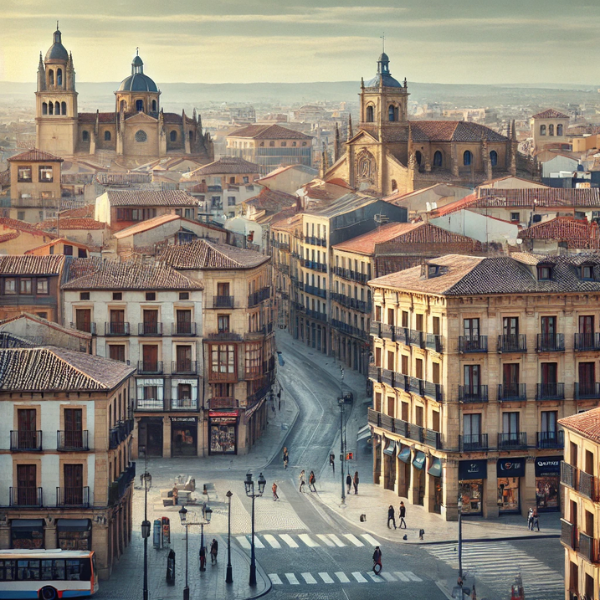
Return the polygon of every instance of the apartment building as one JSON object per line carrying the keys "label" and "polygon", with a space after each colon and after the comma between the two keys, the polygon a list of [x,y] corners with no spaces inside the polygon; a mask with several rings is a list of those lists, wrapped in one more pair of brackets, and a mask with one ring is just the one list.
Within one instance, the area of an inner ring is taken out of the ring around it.
{"label": "apartment building", "polygon": [[0,361],[3,365],[0,382],[0,474],[4,485],[0,486],[0,548],[95,550],[98,570],[101,578],[108,578],[112,568],[130,542],[132,529],[132,485],[135,475],[135,463],[131,462],[133,418],[129,384],[134,369],[121,362],[55,347],[0,349]]}
{"label": "apartment building", "polygon": [[598,466],[600,462],[600,407],[581,414],[574,415],[559,420],[560,426],[564,428],[565,446],[565,459],[561,466],[561,485],[564,502],[563,519],[561,519],[561,541],[565,549],[565,596],[568,600],[579,599],[593,600],[600,597],[600,491]]}
{"label": "apartment building", "polygon": [[93,333],[96,354],[133,366],[136,370],[131,393],[135,403],[135,426],[133,450],[134,457],[173,456],[202,456],[202,428],[200,395],[202,388],[202,330],[203,302],[202,283],[190,279],[167,266],[146,265],[134,261],[123,263],[115,262],[79,261],[70,268],[70,280],[63,285],[65,321],[78,330]]}
{"label": "apartment building", "polygon": [[525,513],[536,505],[539,511],[560,510],[559,467],[564,445],[559,419],[596,406],[600,397],[600,384],[597,379],[600,344],[598,301],[600,297],[600,260],[597,256],[547,257],[516,253],[508,257],[489,258],[454,255],[428,260],[424,265],[371,280],[374,308],[372,327],[374,361],[369,372],[374,386],[373,407],[368,414],[374,437],[374,482],[450,520],[456,519],[459,501],[464,513],[495,517],[507,513]]}

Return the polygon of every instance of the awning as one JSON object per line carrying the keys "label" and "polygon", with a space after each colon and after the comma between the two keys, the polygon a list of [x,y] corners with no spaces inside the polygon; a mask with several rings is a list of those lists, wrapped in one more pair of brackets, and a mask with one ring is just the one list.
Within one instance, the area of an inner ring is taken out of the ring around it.
{"label": "awning", "polygon": [[57,531],[87,531],[91,528],[91,524],[89,519],[57,519]]}
{"label": "awning", "polygon": [[400,460],[405,463],[410,464],[411,458],[411,451],[409,447],[404,447],[400,452],[398,456],[399,460]]}
{"label": "awning", "polygon": [[357,440],[359,441],[371,437],[371,429],[369,425],[366,425],[359,430],[357,436]]}
{"label": "awning", "polygon": [[44,523],[44,519],[12,519],[11,522],[11,528],[14,529],[42,530],[43,530]]}
{"label": "awning", "polygon": [[387,444],[383,451],[383,453],[390,456],[394,454],[394,449],[395,451],[396,444],[394,441],[390,441],[388,440]]}
{"label": "awning", "polygon": [[413,465],[415,468],[420,470],[424,468],[425,460],[426,460],[426,456],[423,452],[419,451],[416,454],[415,458],[413,460]]}
{"label": "awning", "polygon": [[430,466],[427,472],[431,475],[435,477],[439,477],[441,476],[442,468],[441,459],[439,458],[433,457],[430,463]]}

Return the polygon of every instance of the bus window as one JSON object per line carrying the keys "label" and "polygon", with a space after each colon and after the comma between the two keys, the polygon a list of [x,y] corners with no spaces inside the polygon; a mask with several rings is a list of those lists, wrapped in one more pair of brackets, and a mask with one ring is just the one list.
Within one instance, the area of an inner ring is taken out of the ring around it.
{"label": "bus window", "polygon": [[52,572],[53,560],[41,560],[41,579],[46,581],[53,579],[53,570]]}
{"label": "bus window", "polygon": [[87,559],[81,559],[81,569],[80,571],[81,577],[80,577],[82,581],[90,581],[91,579],[91,566],[89,558]]}
{"label": "bus window", "polygon": [[65,580],[65,560],[58,559],[53,561],[54,565],[54,570],[52,579],[57,580]]}
{"label": "bus window", "polygon": [[40,560],[19,560],[17,563],[17,576],[18,580],[40,580]]}
{"label": "bus window", "polygon": [[5,560],[0,562],[0,581],[10,581],[14,580],[15,576],[15,560]]}
{"label": "bus window", "polygon": [[67,572],[66,570],[67,575],[66,579],[70,581],[71,580],[80,580],[80,561],[76,559],[74,560],[67,560],[66,562]]}

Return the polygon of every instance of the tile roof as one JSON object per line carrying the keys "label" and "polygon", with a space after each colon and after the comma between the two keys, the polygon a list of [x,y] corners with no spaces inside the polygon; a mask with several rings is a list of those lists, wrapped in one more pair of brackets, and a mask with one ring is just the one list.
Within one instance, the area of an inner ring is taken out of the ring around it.
{"label": "tile roof", "polygon": [[34,148],[13,156],[12,156],[6,160],[10,161],[20,161],[43,162],[63,162],[63,159],[44,151],[39,150]]}
{"label": "tile roof", "polygon": [[283,192],[271,190],[268,188],[263,188],[258,195],[244,201],[243,204],[253,207],[257,210],[265,210],[271,213],[276,213],[281,211],[282,209],[297,205],[298,199],[297,197]]}
{"label": "tile roof", "polygon": [[569,116],[554,109],[548,109],[541,112],[534,115],[533,114],[533,118],[539,119],[550,118],[564,118],[568,120]]}
{"label": "tile roof", "polygon": [[349,193],[341,197],[328,206],[314,210],[308,211],[308,214],[316,215],[326,217],[333,217],[342,215],[378,201],[379,198],[367,195],[365,190],[360,192]]}
{"label": "tile roof", "polygon": [[133,261],[124,263],[113,261],[105,261],[99,269],[63,284],[62,289],[67,290],[84,290],[91,289],[114,290],[199,290],[203,289],[203,285],[199,282],[191,280],[168,266],[164,264],[158,265],[148,265]]}
{"label": "tile roof", "polygon": [[281,219],[277,214],[271,224],[270,229],[273,230],[288,231],[286,232],[292,231],[300,225],[300,229],[302,225],[302,213],[297,213],[292,216],[283,216]]}
{"label": "tile roof", "polygon": [[92,251],[93,246],[92,246],[63,238],[58,238],[47,243],[32,249],[26,251],[23,255],[29,255],[34,254],[41,249],[53,246],[62,243],[73,246],[79,248],[86,249]]}
{"label": "tile roof", "polygon": [[534,207],[595,207],[600,206],[600,188],[583,189],[579,188],[541,188],[509,189],[479,188],[476,207]]}
{"label": "tile roof", "polygon": [[374,230],[356,237],[334,245],[332,249],[351,252],[356,252],[361,254],[372,255],[375,250],[375,246],[380,243],[389,241],[397,237],[423,226],[425,223],[387,223]]}
{"label": "tile roof", "polygon": [[[453,254],[427,261],[427,264],[439,266],[440,271],[437,276],[426,278],[421,275],[421,266],[384,276],[368,283],[374,287],[386,287],[449,296],[489,294],[600,292],[600,256],[593,254],[581,254],[570,256],[538,256],[525,253],[517,253],[507,257],[499,257],[485,258]],[[595,282],[580,279],[577,267],[584,263],[592,264],[597,275]],[[529,268],[541,263],[552,265],[552,280],[538,280],[534,269]]]}
{"label": "tile roof", "polygon": [[81,123],[95,123],[97,114],[99,123],[116,123],[116,116],[115,112],[101,112],[97,113],[93,113],[78,113],[78,121]]}
{"label": "tile roof", "polygon": [[175,269],[212,270],[247,269],[259,266],[269,261],[270,257],[252,250],[244,249],[202,239],[187,244],[168,247],[160,257],[159,260]]}
{"label": "tile roof", "polygon": [[21,255],[7,255],[5,256],[0,256],[0,275],[59,275],[65,260],[65,257],[61,255],[43,256]]}
{"label": "tile roof", "polygon": [[39,230],[35,225],[22,221],[6,217],[0,217],[0,227],[7,229],[20,231],[29,233],[30,234],[51,239],[57,238],[55,235]]}
{"label": "tile roof", "polygon": [[95,204],[88,204],[80,208],[68,209],[61,212],[60,217],[61,219],[76,218],[82,218],[93,217],[95,210]]}
{"label": "tile roof", "polygon": [[[475,194],[470,194],[461,199],[449,203],[432,211],[431,216],[434,217],[439,217],[447,215],[476,205],[477,199]],[[401,204],[400,201],[396,203]]]}
{"label": "tile roof", "polygon": [[3,243],[10,241],[19,237],[21,232],[17,231],[8,231],[7,233],[1,234],[0,235],[0,244]]}
{"label": "tile roof", "polygon": [[110,203],[112,207],[127,206],[197,206],[198,200],[181,190],[153,191],[131,190],[133,191],[106,191]]}
{"label": "tile roof", "polygon": [[579,414],[575,414],[558,420],[559,425],[578,433],[585,437],[598,443],[600,443],[600,408],[594,408]]}
{"label": "tile roof", "polygon": [[308,174],[312,176],[316,176],[318,174],[318,170],[304,165],[296,164],[292,164],[294,165],[281,166],[271,171],[267,174],[261,177],[256,181],[260,182],[275,177],[286,171],[291,170],[298,170]]}
{"label": "tile roof", "polygon": [[[102,230],[106,228],[106,224],[89,217],[69,218],[62,218],[61,216],[59,223],[60,230]],[[51,219],[44,222],[44,226],[49,228],[56,229],[57,227],[56,219]]]}
{"label": "tile roof", "polygon": [[271,125],[252,125],[239,129],[227,134],[227,137],[238,137],[258,139],[292,139],[311,140],[312,137],[298,131],[281,126],[277,124]]}
{"label": "tile roof", "polygon": [[0,391],[14,391],[18,392],[41,391],[98,391],[114,389],[136,370],[124,363],[85,353],[52,347],[21,348],[0,349]]}
{"label": "tile roof", "polygon": [[0,331],[4,330],[7,325],[15,321],[22,320],[34,321],[42,324],[46,326],[78,338],[89,340],[92,338],[92,334],[72,328],[68,328],[56,323],[30,313],[22,312],[22,313],[13,317],[0,321]]}
{"label": "tile roof", "polygon": [[113,237],[119,239],[127,237],[146,231],[175,220],[182,220],[181,216],[173,214],[165,214],[149,219],[145,220],[137,224],[133,225],[113,234]]}
{"label": "tile roof", "polygon": [[190,177],[205,175],[230,174],[258,174],[260,169],[258,165],[237,157],[221,157],[221,158],[213,162],[198,168],[190,173]]}
{"label": "tile roof", "polygon": [[509,138],[500,134],[489,128],[477,123],[462,121],[410,121],[410,131],[413,141],[418,142],[438,141],[441,142],[449,141],[460,142],[480,142],[484,136],[491,142],[507,142]]}
{"label": "tile roof", "polygon": [[535,224],[519,233],[519,238],[525,239],[548,240],[566,243],[568,248],[575,249],[600,249],[600,232],[596,222],[588,222],[587,219],[578,219],[568,216],[560,216],[553,219],[543,222]]}

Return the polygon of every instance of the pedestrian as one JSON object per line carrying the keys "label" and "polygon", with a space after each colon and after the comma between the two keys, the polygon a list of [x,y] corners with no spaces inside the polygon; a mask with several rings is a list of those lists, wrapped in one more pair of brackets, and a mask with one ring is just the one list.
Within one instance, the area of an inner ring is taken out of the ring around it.
{"label": "pedestrian", "polygon": [[532,531],[533,531],[534,526],[537,527],[537,531],[539,532],[540,531],[539,522],[539,515],[536,507],[533,510],[533,514]]}
{"label": "pedestrian", "polygon": [[300,483],[299,488],[299,492],[304,492],[305,480],[305,472],[306,471],[302,470],[299,476],[299,481]]}
{"label": "pedestrian", "polygon": [[533,532],[533,508],[530,507],[528,513],[527,520],[528,530],[532,530]]}
{"label": "pedestrian", "polygon": [[211,564],[214,565],[217,563],[218,547],[218,543],[216,539],[213,539],[213,540],[210,547],[211,560]]}
{"label": "pedestrian", "polygon": [[347,494],[348,495],[349,495],[351,490],[352,482],[352,478],[349,472],[348,473],[346,478]]}
{"label": "pedestrian", "polygon": [[287,447],[284,447],[283,452],[283,460],[284,468],[287,469],[288,467],[289,459],[289,455]]}
{"label": "pedestrian", "polygon": [[407,528],[405,520],[406,514],[406,509],[404,504],[402,500],[399,509],[399,524],[398,528]]}
{"label": "pedestrian", "polygon": [[172,491],[173,505],[174,506],[176,506],[178,503],[178,489],[176,485],[175,485]]}
{"label": "pedestrian", "polygon": [[395,510],[394,508],[391,504],[388,509],[388,528],[390,528],[390,522],[391,520],[394,526],[394,529],[397,529],[396,525],[395,516]]}
{"label": "pedestrian", "polygon": [[373,570],[376,575],[380,575],[382,568],[382,553],[379,546],[376,546],[375,550],[373,554]]}
{"label": "pedestrian", "polygon": [[204,571],[205,570],[206,560],[206,548],[202,546],[199,551],[200,571]]}
{"label": "pedestrian", "polygon": [[206,519],[206,511],[207,505],[206,501],[203,501],[202,507],[201,512],[202,510],[202,518],[205,519]]}
{"label": "pedestrian", "polygon": [[332,467],[333,473],[335,476],[335,456],[332,452],[330,455],[330,464]]}
{"label": "pedestrian", "polygon": [[356,471],[354,475],[353,483],[355,496],[356,495],[358,494],[358,490],[359,480],[358,471]]}
{"label": "pedestrian", "polygon": [[279,497],[277,493],[277,489],[278,487],[276,483],[274,482],[272,486],[273,498],[274,502],[275,501],[279,500]]}
{"label": "pedestrian", "polygon": [[309,488],[312,492],[316,492],[317,491],[315,485],[316,481],[316,477],[315,476],[314,471],[311,471],[309,477]]}

